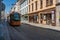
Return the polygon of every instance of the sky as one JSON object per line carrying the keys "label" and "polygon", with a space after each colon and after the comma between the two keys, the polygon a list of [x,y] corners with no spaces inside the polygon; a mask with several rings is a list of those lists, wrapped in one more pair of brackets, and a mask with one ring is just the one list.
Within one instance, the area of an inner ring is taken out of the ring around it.
{"label": "sky", "polygon": [[12,4],[16,3],[17,0],[3,0],[3,2],[5,5],[6,6],[5,11],[6,13],[10,13],[9,12],[12,6],[13,8],[13,5]]}

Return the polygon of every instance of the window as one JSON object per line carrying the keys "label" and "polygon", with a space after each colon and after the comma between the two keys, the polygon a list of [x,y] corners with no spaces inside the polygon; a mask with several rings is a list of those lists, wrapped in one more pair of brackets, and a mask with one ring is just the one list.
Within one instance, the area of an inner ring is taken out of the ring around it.
{"label": "window", "polygon": [[40,0],[40,8],[44,7],[43,6],[43,4],[42,0]]}
{"label": "window", "polygon": [[27,13],[28,11],[28,5],[27,7]]}
{"label": "window", "polygon": [[37,0],[35,3],[36,11],[37,9]]}
{"label": "window", "polygon": [[33,1],[34,0],[32,0],[32,1]]}
{"label": "window", "polygon": [[25,2],[27,6],[27,1],[25,1]]}
{"label": "window", "polygon": [[29,4],[30,2],[30,0],[29,0]]}
{"label": "window", "polygon": [[30,4],[29,6],[29,13],[30,11]]}
{"label": "window", "polygon": [[49,0],[46,0],[46,7],[49,6]]}
{"label": "window", "polygon": [[14,11],[16,8],[17,7],[14,7]]}
{"label": "window", "polygon": [[32,12],[33,10],[33,2],[32,4]]}
{"label": "window", "polygon": [[25,9],[25,12],[27,12],[27,6]]}
{"label": "window", "polygon": [[49,6],[53,5],[53,0],[46,0],[46,7]]}
{"label": "window", "polygon": [[27,0],[27,4],[28,4],[28,0]]}
{"label": "window", "polygon": [[53,5],[53,0],[50,0],[50,5]]}

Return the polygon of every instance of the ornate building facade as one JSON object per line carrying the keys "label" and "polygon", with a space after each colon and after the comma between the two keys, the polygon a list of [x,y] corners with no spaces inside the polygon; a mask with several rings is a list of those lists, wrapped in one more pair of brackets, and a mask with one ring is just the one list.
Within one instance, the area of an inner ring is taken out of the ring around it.
{"label": "ornate building facade", "polygon": [[40,24],[49,25],[56,26],[56,0],[28,0],[28,12],[29,18],[29,22],[40,23]]}

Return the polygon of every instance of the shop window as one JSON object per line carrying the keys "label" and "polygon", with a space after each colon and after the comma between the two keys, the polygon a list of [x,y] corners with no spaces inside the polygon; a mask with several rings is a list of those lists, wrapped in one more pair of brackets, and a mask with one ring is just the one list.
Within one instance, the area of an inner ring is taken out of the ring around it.
{"label": "shop window", "polygon": [[46,17],[45,13],[43,17],[44,21],[46,21]]}
{"label": "shop window", "polygon": [[46,22],[49,26],[51,24],[51,20],[52,20],[51,14],[47,14],[47,20],[46,21],[48,22]]}
{"label": "shop window", "polygon": [[37,24],[38,20],[38,15],[36,14],[34,14],[34,22],[36,22]]}
{"label": "shop window", "polygon": [[41,13],[40,16],[40,21],[42,24],[43,17]]}

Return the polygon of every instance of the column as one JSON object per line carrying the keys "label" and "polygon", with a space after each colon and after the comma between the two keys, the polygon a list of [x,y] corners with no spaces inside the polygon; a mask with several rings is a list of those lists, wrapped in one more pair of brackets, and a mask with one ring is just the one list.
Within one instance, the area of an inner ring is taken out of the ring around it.
{"label": "column", "polygon": [[38,13],[38,21],[40,24],[40,13]]}

